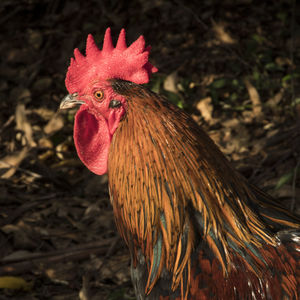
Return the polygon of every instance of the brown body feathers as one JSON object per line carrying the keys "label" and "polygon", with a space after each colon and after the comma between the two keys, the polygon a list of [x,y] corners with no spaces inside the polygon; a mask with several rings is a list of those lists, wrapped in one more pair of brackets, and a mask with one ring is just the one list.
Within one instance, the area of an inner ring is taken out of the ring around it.
{"label": "brown body feathers", "polygon": [[223,155],[212,141],[186,113],[166,101],[157,95],[138,85],[114,79],[111,83],[115,92],[125,97],[128,105],[127,112],[114,134],[110,147],[108,165],[110,193],[118,230],[130,248],[132,259],[132,275],[137,295],[141,299],[298,299],[300,275],[299,262],[300,245],[299,238],[299,220],[280,207],[274,200],[259,190],[249,185],[244,178],[234,171]]}

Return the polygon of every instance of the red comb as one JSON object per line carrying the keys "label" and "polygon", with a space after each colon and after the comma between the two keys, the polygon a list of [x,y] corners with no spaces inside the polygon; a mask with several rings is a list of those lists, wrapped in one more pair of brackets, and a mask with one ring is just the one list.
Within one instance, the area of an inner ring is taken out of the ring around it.
{"label": "red comb", "polygon": [[145,47],[145,41],[142,35],[128,47],[126,46],[125,33],[124,29],[121,30],[115,49],[112,42],[110,27],[106,29],[102,50],[99,50],[95,43],[92,35],[88,35],[86,46],[86,56],[82,55],[77,48],[74,51],[74,58],[71,58],[71,63],[68,69],[65,82],[67,88],[70,94],[76,92],[81,93],[92,80],[106,80],[116,78],[133,82],[139,84],[148,83],[150,75],[155,72],[157,72],[157,68],[152,65],[148,62],[150,47]]}

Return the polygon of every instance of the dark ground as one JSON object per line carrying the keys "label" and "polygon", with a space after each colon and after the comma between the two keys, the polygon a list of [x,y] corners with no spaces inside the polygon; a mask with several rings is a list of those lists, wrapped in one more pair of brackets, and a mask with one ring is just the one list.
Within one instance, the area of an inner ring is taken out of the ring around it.
{"label": "dark ground", "polygon": [[64,79],[69,60],[75,47],[83,50],[87,34],[92,33],[100,46],[106,27],[111,26],[115,40],[121,28],[126,28],[128,41],[132,43],[141,33],[152,47],[151,62],[159,68],[159,74],[154,76],[150,85],[152,89],[168,96],[171,101],[184,108],[202,125],[236,167],[251,181],[279,199],[290,209],[300,213],[300,131],[299,126],[300,108],[299,69],[300,53],[300,15],[296,0],[276,1],[235,0],[217,1],[191,1],[187,4],[182,0],[164,1],[81,1],[47,1],[27,0],[19,1],[5,0],[0,3],[1,61],[0,84],[0,299],[79,299],[83,300],[102,299],[134,299],[130,281],[128,252],[116,231],[108,196],[106,176],[99,177],[89,172],[77,158],[72,139],[73,112],[58,113],[59,103],[65,94]]}

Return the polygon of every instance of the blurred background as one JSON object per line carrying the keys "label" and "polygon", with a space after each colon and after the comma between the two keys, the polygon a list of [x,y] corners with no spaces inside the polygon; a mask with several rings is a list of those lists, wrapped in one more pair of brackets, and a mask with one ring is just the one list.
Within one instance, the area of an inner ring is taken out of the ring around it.
{"label": "blurred background", "polygon": [[107,177],[94,175],[84,167],[77,157],[72,138],[74,111],[58,111],[60,101],[66,94],[64,77],[75,47],[84,52],[86,38],[89,33],[93,34],[97,43],[101,47],[105,29],[110,26],[115,42],[121,28],[126,28],[128,44],[142,34],[152,47],[150,60],[159,70],[148,86],[191,114],[217,144],[236,168],[250,181],[280,200],[286,207],[296,213],[300,213],[300,85],[300,9],[296,0],[265,1],[251,0],[216,0],[192,1],[174,0],[170,1],[154,0],[112,1],[2,0],[0,4],[1,23],[0,66],[0,299],[111,299],[134,299],[129,272],[130,260],[128,251],[116,232],[107,187]]}

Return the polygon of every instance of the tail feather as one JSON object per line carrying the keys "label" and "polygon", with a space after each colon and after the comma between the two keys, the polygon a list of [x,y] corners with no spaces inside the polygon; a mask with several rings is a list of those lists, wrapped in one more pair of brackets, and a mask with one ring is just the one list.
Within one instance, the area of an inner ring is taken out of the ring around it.
{"label": "tail feather", "polygon": [[253,185],[249,185],[249,186],[254,194],[253,201],[257,201],[254,204],[256,209],[258,213],[266,224],[274,231],[272,232],[277,232],[284,229],[292,228],[296,228],[300,229],[300,218],[294,214],[293,214],[281,205],[281,203]]}

